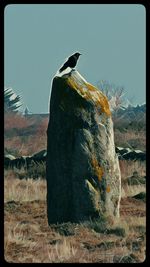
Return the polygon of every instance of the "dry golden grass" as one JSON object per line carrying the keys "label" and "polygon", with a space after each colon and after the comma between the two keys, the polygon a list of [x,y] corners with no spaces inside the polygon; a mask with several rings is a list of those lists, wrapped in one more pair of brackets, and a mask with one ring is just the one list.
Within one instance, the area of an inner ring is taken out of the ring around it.
{"label": "dry golden grass", "polygon": [[122,188],[121,194],[122,198],[127,197],[131,197],[135,195],[140,193],[141,192],[145,192],[146,190],[145,185],[136,185],[128,186],[130,185],[126,185],[123,187]]}
{"label": "dry golden grass", "polygon": [[[131,148],[132,149],[139,149],[143,151],[147,150],[146,149],[146,131],[143,129],[142,129],[138,131],[133,129],[128,130],[123,132],[117,129],[115,129],[114,134],[114,138],[116,146],[127,147]],[[123,130],[123,127],[122,128]]]}
{"label": "dry golden grass", "polygon": [[47,140],[46,132],[48,124],[48,115],[47,118],[40,118],[40,116],[36,118],[25,117],[20,115],[21,114],[5,114],[4,131],[5,135],[4,142],[5,149],[6,147],[8,151],[12,151],[11,153],[15,154],[15,156],[23,156],[21,155],[27,156],[37,152],[46,148],[46,144]]}
{"label": "dry golden grass", "polygon": [[[51,231],[52,237],[47,239],[47,233],[45,235],[39,231],[39,227],[33,224],[29,224],[25,225],[21,224],[12,225],[8,228],[8,224],[5,224],[5,258],[8,262],[25,263],[23,262],[40,263],[50,263],[73,262],[93,262],[90,258],[90,253],[84,249],[84,247],[75,240],[69,237],[64,237],[49,229],[49,233]],[[10,255],[10,248],[16,247],[17,251],[16,260],[14,256]],[[29,234],[30,231],[33,234]],[[14,257],[14,260],[11,259]]]}
{"label": "dry golden grass", "polygon": [[13,128],[22,129],[26,128],[34,123],[34,121],[27,118],[18,113],[5,113],[4,116],[4,125],[5,131],[9,130]]}
{"label": "dry golden grass", "polygon": [[[23,156],[29,156],[42,150],[46,148],[46,130],[45,132],[42,136],[41,134],[34,136],[34,135],[19,137],[21,136],[17,136],[10,138],[5,138],[4,142],[4,146],[10,151],[14,151],[13,152],[12,154],[18,157]],[[17,150],[15,149],[16,147],[17,149]]]}
{"label": "dry golden grass", "polygon": [[146,174],[146,162],[144,161],[137,161],[127,160],[129,161],[123,160],[119,160],[119,162],[121,173],[121,179],[123,180],[130,176],[132,176],[135,171],[137,172],[139,176],[145,176]]}
{"label": "dry golden grass", "polygon": [[[24,180],[20,180],[15,177],[15,170],[7,170],[5,173],[5,188],[4,201],[5,205],[4,248],[6,261],[17,263],[94,263],[137,262],[141,262],[145,260],[145,227],[146,223],[145,214],[145,203],[131,198],[132,195],[142,190],[145,190],[145,185],[141,186],[127,186],[123,185],[122,192],[122,199],[120,205],[120,211],[121,217],[115,222],[116,231],[111,234],[95,231],[84,224],[77,224],[73,225],[69,223],[67,227],[71,227],[72,233],[67,236],[57,230],[53,226],[49,227],[47,222],[46,191],[46,180],[40,178],[36,180],[30,179]],[[122,167],[122,176],[124,180],[126,175],[131,175],[134,170],[138,170],[141,174],[145,174],[144,165],[137,162],[128,163],[123,160]],[[121,236],[118,231],[125,229],[125,236]]]}
{"label": "dry golden grass", "polygon": [[13,175],[11,170],[9,176],[4,179],[4,198],[5,202],[12,201],[20,201],[18,202],[37,200],[45,200],[46,198],[46,180],[41,179],[33,180],[35,179],[20,180],[16,178],[12,178],[14,174]]}
{"label": "dry golden grass", "polygon": [[[146,223],[145,214],[145,203],[138,200],[132,199],[132,196],[142,191],[145,191],[145,185],[130,186],[122,183],[122,197],[120,205],[120,218],[116,223],[116,232],[110,234],[97,231],[87,227],[86,224],[72,224],[68,223],[67,227],[72,229],[72,234],[64,235],[51,226],[48,226],[47,217],[46,194],[46,181],[40,177],[36,180],[32,179],[28,179],[28,172],[22,169],[18,170],[5,170],[4,189],[5,222],[4,229],[4,249],[6,262],[15,263],[92,263],[141,262],[145,260],[145,227]],[[24,155],[30,155],[38,151],[46,148],[46,131],[48,118],[44,119],[37,123],[27,119],[19,117],[12,117],[5,118],[5,130],[6,134],[15,127],[21,131],[32,125],[36,133],[32,135],[32,128],[26,136],[20,136],[16,134],[10,138],[8,134],[5,140],[5,146],[8,150],[13,151],[19,156]],[[121,160],[120,163],[122,182],[128,177],[132,176],[134,171],[138,172],[139,176],[145,176],[145,162],[137,162]],[[123,143],[127,143],[131,140],[137,141],[141,140],[141,147],[144,147],[145,141],[145,131],[138,133],[134,131],[123,133],[119,132],[115,132],[115,142]],[[96,172],[100,171],[100,177],[102,173],[98,164],[93,161]],[[125,236],[119,235],[119,229],[125,229]],[[26,179],[18,180],[19,176]]]}
{"label": "dry golden grass", "polygon": [[[4,248],[6,261],[18,263],[62,263],[75,263],[73,262],[82,263],[91,263],[95,262],[104,263],[112,263],[116,262],[116,256],[120,262],[122,258],[128,255],[133,254],[136,258],[136,262],[143,261],[145,256],[145,240],[144,235],[137,233],[134,231],[129,231],[129,226],[133,224],[135,220],[125,217],[117,224],[123,226],[126,230],[126,236],[123,238],[119,236],[97,233],[87,228],[83,224],[74,226],[75,230],[74,235],[67,236],[63,236],[47,225],[45,206],[41,209],[41,204],[39,200],[39,203],[34,202],[30,203],[26,203],[26,205],[16,203],[16,214],[14,214],[13,210],[8,211],[8,203],[6,206],[7,215],[5,221],[5,244]],[[35,214],[38,213],[37,205],[34,204],[39,204],[40,214],[42,210],[43,217]],[[144,225],[144,221],[138,220],[135,226]],[[32,209],[32,214],[30,213],[26,219],[27,212]],[[19,217],[14,216],[20,211]],[[38,216],[38,220],[32,219]],[[26,210],[25,214],[22,213]],[[16,221],[20,218],[19,222]]]}

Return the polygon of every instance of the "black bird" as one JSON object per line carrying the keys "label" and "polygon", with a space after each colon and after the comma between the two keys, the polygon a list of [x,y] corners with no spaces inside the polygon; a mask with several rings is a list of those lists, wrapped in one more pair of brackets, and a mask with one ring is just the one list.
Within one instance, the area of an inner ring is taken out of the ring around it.
{"label": "black bird", "polygon": [[76,66],[77,62],[78,59],[81,54],[82,53],[77,52],[76,53],[69,57],[68,59],[60,69],[59,72],[61,72],[67,68],[67,67],[74,68]]}

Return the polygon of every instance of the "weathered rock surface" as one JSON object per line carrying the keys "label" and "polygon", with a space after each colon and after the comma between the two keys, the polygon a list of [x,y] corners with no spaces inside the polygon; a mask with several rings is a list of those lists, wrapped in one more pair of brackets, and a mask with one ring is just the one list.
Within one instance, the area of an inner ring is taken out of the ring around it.
{"label": "weathered rock surface", "polygon": [[114,140],[113,125],[109,105],[107,99],[97,88],[85,81],[78,71],[73,71],[60,77],[55,76],[53,80],[50,104],[50,115],[47,133],[47,158],[46,167],[47,189],[47,206],[48,220],[49,224],[53,223],[70,221],[75,222],[86,220],[90,218],[105,217],[109,216],[113,218],[119,216],[119,205],[121,193],[121,178],[117,155],[115,151]]}

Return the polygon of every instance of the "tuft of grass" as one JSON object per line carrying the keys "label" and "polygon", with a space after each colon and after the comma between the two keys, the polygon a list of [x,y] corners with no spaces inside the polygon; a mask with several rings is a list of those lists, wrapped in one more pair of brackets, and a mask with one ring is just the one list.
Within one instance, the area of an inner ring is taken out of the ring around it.
{"label": "tuft of grass", "polygon": [[146,175],[146,165],[144,161],[137,161],[127,160],[129,161],[123,160],[119,160],[119,162],[121,173],[121,177],[122,181],[123,181],[132,175],[136,172],[137,172],[139,177],[142,177]]}
{"label": "tuft of grass", "polygon": [[[143,151],[147,150],[146,149],[146,132],[144,128],[145,128],[145,123],[142,125],[144,126],[143,128],[138,130],[135,128],[134,127],[130,129],[124,129],[126,128],[122,125],[121,127],[121,121],[119,122],[120,126],[117,130],[115,122],[114,124],[114,137],[116,146],[124,147],[128,147],[134,149],[139,149]],[[127,124],[128,125],[129,125],[128,121]]]}
{"label": "tuft of grass", "polygon": [[23,201],[42,200],[46,200],[46,180],[40,179],[40,178],[36,180],[32,179],[22,180],[15,178],[13,178],[13,182],[12,183],[12,179],[9,179],[9,175],[8,177],[4,179],[4,201],[6,202],[14,200],[14,201],[18,201],[25,202]]}
{"label": "tuft of grass", "polygon": [[130,226],[130,230],[133,230],[137,232],[142,235],[145,235],[146,231],[146,224],[145,226],[143,225],[138,225],[136,226]]}
{"label": "tuft of grass", "polygon": [[114,262],[117,263],[138,263],[139,261],[137,257],[132,253],[131,254],[122,256],[123,257],[117,257],[119,256],[114,257]]}
{"label": "tuft of grass", "polygon": [[135,185],[146,184],[146,179],[143,177],[136,177],[138,178],[134,177],[128,177],[126,180],[126,181],[128,184],[129,185]]}
{"label": "tuft of grass", "polygon": [[74,235],[75,233],[75,228],[76,224],[75,223],[71,223],[69,222],[67,223],[55,224],[51,225],[52,230],[53,229],[61,235],[68,236]]}
{"label": "tuft of grass", "polygon": [[31,178],[36,179],[42,178],[45,179],[46,175],[46,166],[45,162],[36,162],[32,161],[32,162],[28,168],[25,165],[23,168],[23,166],[19,169],[15,167],[13,168],[5,169],[4,171],[5,177],[9,176],[7,177],[13,176],[14,178],[25,179]]}
{"label": "tuft of grass", "polygon": [[105,233],[108,234],[114,234],[118,236],[125,237],[126,235],[126,230],[124,228],[120,227],[116,227],[114,228],[106,229]]}
{"label": "tuft of grass", "polygon": [[46,166],[45,162],[38,163],[38,162],[36,163],[33,161],[31,166],[27,169],[27,173],[28,177],[35,178],[33,179],[38,179],[39,177],[44,178],[46,177]]}
{"label": "tuft of grass", "polygon": [[87,221],[83,223],[84,227],[86,227],[90,229],[92,229],[96,232],[99,233],[103,233],[109,235],[109,234],[113,234],[117,236],[120,236],[125,237],[127,233],[127,231],[125,227],[121,226],[115,225],[112,227],[109,226],[107,221],[105,219],[99,220],[101,219],[96,219],[98,220],[93,220]]}
{"label": "tuft of grass", "polygon": [[121,197],[123,198],[127,197],[131,197],[135,195],[135,194],[139,194],[141,192],[146,190],[145,185],[134,185],[130,186],[128,185],[124,185],[122,188],[121,193]]}
{"label": "tuft of grass", "polygon": [[91,220],[83,222],[82,225],[87,228],[92,229],[96,232],[103,233],[105,232],[106,228],[106,222],[103,218],[102,220],[98,219],[100,220]]}

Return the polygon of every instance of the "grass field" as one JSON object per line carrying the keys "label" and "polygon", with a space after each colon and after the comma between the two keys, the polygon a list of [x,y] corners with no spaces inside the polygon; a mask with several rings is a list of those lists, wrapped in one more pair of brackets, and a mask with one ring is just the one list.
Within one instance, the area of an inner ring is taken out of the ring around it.
{"label": "grass field", "polygon": [[[131,197],[141,192],[145,192],[145,185],[138,184],[133,186],[128,186],[122,187],[122,196],[120,208],[120,218],[112,228],[101,231],[101,227],[100,222],[87,222],[79,224],[74,224],[68,223],[57,225],[48,226],[47,220],[46,203],[46,180],[42,178],[36,180],[32,179],[21,180],[16,177],[15,171],[8,169],[5,173],[5,222],[5,257],[6,261],[19,263],[30,262],[66,262],[84,262],[82,263],[95,262],[103,263],[112,262],[142,262],[145,258],[145,233],[146,229],[145,204],[144,200],[138,200]],[[129,165],[129,170],[124,166],[122,161],[122,176],[125,180],[125,174],[137,170],[141,171],[140,175],[144,174],[144,166],[137,162]]]}
{"label": "grass field", "polygon": [[[110,227],[103,228],[100,221],[90,221],[78,224],[69,223],[48,226],[47,217],[45,167],[44,165],[38,166],[38,171],[39,175],[37,179],[33,179],[35,169],[28,171],[23,168],[19,170],[17,169],[9,169],[4,171],[4,248],[4,256],[6,261],[10,263],[107,263],[136,263],[145,261],[146,241],[146,207],[144,198],[135,199],[134,196],[142,192],[146,192],[146,170],[145,162],[120,160],[120,165],[122,181],[122,195],[120,207],[120,217],[116,223]],[[5,120],[5,151],[16,156],[29,155],[38,151],[46,148],[46,131],[48,119],[44,118],[39,121],[23,118],[23,120],[18,117],[15,120],[8,116]],[[126,131],[115,130],[115,143],[120,144],[135,146],[135,148],[145,150],[145,134],[144,130],[139,131],[137,135],[136,130],[129,129]],[[134,179],[134,183],[130,182]]]}

